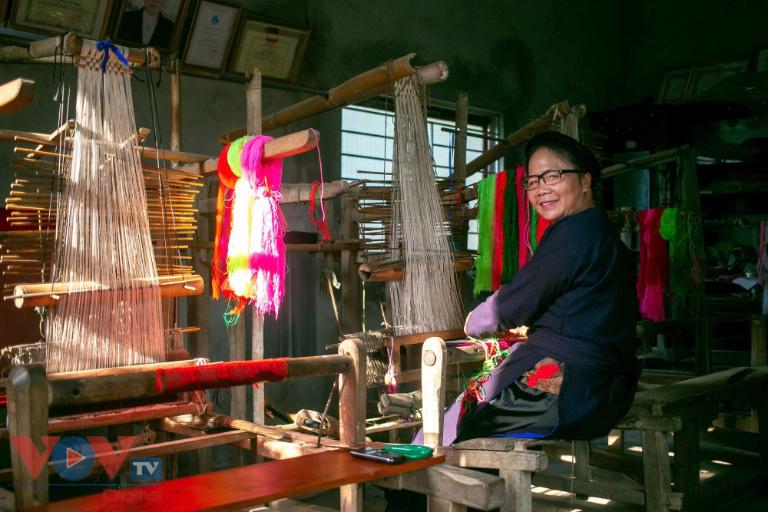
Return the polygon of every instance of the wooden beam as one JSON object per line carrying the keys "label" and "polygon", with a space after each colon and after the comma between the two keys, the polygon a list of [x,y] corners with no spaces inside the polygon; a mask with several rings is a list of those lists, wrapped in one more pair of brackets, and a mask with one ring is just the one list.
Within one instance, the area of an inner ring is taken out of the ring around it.
{"label": "wooden beam", "polygon": [[556,117],[564,117],[574,110],[583,110],[583,106],[579,106],[571,108],[566,100],[551,106],[542,116],[533,120],[506,137],[503,141],[480,155],[466,165],[466,174],[470,175],[486,167],[497,160],[503,157],[508,151],[517,146],[524,143],[529,139],[538,133],[551,129],[554,121]]}
{"label": "wooden beam", "polygon": [[[363,281],[377,282],[380,281],[393,281],[402,280],[406,271],[404,264],[397,263],[395,264],[390,264],[385,267],[377,268],[373,267],[371,263],[364,263],[359,266],[358,274]],[[474,257],[457,258],[454,261],[454,271],[459,272],[469,270],[474,264]]]}
{"label": "wooden beam", "polygon": [[[262,128],[265,133],[280,127],[326,112],[345,105],[355,103],[385,93],[392,85],[398,79],[418,73],[423,84],[428,84],[443,81],[448,78],[448,69],[446,64],[440,61],[421,67],[411,67],[410,60],[416,55],[412,53],[360,74],[333,88],[325,94],[312,97],[265,117],[262,121]],[[219,137],[222,144],[237,139],[245,134],[245,128],[239,128],[224,133]]]}
{"label": "wooden beam", "polygon": [[4,84],[0,85],[0,115],[6,115],[17,111],[29,103],[33,99],[35,90],[35,83],[34,81],[21,78],[17,78]]}

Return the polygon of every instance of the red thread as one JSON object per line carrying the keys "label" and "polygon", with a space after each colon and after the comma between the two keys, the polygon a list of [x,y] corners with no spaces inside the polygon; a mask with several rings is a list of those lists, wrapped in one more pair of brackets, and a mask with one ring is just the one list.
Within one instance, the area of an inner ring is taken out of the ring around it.
{"label": "red thread", "polygon": [[494,208],[493,231],[494,238],[491,279],[492,281],[492,290],[497,290],[500,286],[504,260],[504,225],[505,193],[509,174],[505,171],[501,171],[496,175],[494,195]]}
{"label": "red thread", "polygon": [[310,192],[309,205],[309,216],[310,220],[320,232],[322,240],[330,240],[331,237],[325,218],[324,212],[321,208],[321,217],[318,221],[315,216],[315,212],[317,200],[316,199],[317,189],[323,185],[320,181],[316,180],[312,184]]}
{"label": "red thread", "polygon": [[161,393],[172,393],[202,389],[221,388],[263,382],[273,382],[283,380],[287,377],[288,370],[286,358],[251,361],[237,361],[217,363],[205,365],[158,369],[156,377],[156,390]]}

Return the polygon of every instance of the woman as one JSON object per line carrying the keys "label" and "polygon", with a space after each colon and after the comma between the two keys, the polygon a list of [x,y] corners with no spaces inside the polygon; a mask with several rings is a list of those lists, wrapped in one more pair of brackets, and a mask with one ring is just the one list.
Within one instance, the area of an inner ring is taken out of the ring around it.
{"label": "woman", "polygon": [[528,326],[528,341],[514,345],[506,360],[495,369],[483,387],[483,397],[460,416],[460,406],[456,403],[446,412],[444,445],[471,438],[499,435],[536,438],[589,439],[605,435],[627,412],[635,392],[639,371],[636,359],[634,261],[604,211],[595,205],[600,176],[598,161],[587,148],[570,137],[554,132],[546,132],[533,137],[526,146],[527,173],[523,181],[528,200],[539,215],[551,222],[530,262],[506,284],[471,312],[465,323],[465,331],[470,336],[479,338],[492,336],[522,326]]}
{"label": "woman", "polygon": [[[600,168],[594,155],[584,146],[568,136],[553,132],[546,132],[533,137],[526,146],[527,173],[523,181],[528,200],[539,215],[551,222],[531,260],[511,280],[472,311],[466,319],[465,330],[469,336],[480,338],[493,336],[528,325],[528,341],[513,345],[507,358],[494,370],[483,386],[483,398],[476,403],[461,403],[461,398],[447,410],[444,423],[443,445],[478,437],[500,436],[571,439],[589,439],[605,435],[624,415],[630,407],[639,375],[639,368],[635,356],[635,263],[604,211],[595,205],[599,190]],[[425,498],[410,492],[387,491],[388,511],[425,510]],[[421,444],[423,439],[421,431],[413,442]]]}

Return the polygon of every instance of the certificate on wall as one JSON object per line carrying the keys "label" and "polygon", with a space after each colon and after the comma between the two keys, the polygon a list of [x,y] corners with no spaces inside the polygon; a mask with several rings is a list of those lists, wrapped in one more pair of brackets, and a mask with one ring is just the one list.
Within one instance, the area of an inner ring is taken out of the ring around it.
{"label": "certificate on wall", "polygon": [[239,8],[214,2],[202,1],[198,5],[194,20],[190,38],[188,43],[183,61],[185,65],[219,71],[223,70],[231,43],[239,14]]}
{"label": "certificate on wall", "polygon": [[47,34],[59,34],[70,31],[88,39],[102,39],[106,33],[107,19],[113,1],[87,0],[20,0],[13,3],[13,11],[10,22],[12,26],[25,30]]}
{"label": "certificate on wall", "polygon": [[254,67],[258,67],[263,76],[289,81],[294,81],[298,73],[308,37],[309,31],[300,29],[290,28],[253,19],[248,19],[241,27],[233,65],[232,71],[245,74],[249,74]]}

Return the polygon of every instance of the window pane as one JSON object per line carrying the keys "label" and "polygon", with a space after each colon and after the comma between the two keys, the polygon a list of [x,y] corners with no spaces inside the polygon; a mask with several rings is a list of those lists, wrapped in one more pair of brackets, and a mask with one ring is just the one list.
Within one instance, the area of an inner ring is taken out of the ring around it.
{"label": "window pane", "polygon": [[385,146],[387,142],[385,138],[378,136],[366,135],[358,133],[344,133],[342,140],[342,153],[348,155],[353,155],[366,156],[380,158],[386,158],[386,150]]}

